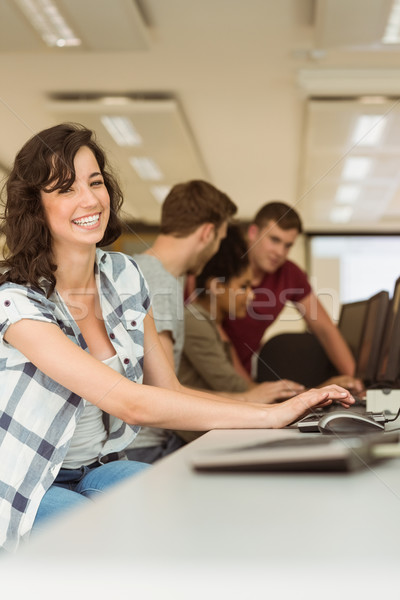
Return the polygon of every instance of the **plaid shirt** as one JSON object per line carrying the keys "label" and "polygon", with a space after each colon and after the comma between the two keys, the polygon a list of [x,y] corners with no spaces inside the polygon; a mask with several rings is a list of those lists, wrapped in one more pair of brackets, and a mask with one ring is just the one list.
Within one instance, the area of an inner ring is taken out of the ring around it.
{"label": "plaid shirt", "polygon": [[[87,346],[78,327],[61,298],[55,291],[48,300],[44,291],[12,283],[5,283],[0,288],[0,365],[1,377],[0,400],[0,547],[12,551],[17,548],[19,540],[29,534],[41,499],[54,480],[62,464],[84,404],[82,399],[41,372],[20,352],[5,342],[4,335],[9,325],[23,319],[31,319],[55,324],[76,344],[87,351]],[[141,383],[143,379],[143,321],[150,305],[147,285],[135,262],[123,254],[98,250],[96,254],[95,275],[100,297],[102,313],[107,332],[124,368],[126,377],[135,382]],[[108,434],[99,459],[106,454],[123,450],[134,438],[141,427],[129,425],[110,415]]]}

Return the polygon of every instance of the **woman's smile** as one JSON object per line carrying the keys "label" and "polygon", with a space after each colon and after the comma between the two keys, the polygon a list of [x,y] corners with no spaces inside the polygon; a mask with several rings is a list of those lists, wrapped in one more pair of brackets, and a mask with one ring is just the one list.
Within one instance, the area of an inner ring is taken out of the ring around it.
{"label": "woman's smile", "polygon": [[72,220],[73,224],[86,229],[93,229],[97,227],[99,223],[101,213],[99,212],[92,215],[85,216]]}

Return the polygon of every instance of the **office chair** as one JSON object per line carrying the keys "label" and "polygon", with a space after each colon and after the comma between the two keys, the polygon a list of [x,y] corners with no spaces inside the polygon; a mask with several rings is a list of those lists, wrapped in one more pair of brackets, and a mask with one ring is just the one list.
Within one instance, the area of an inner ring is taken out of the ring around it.
{"label": "office chair", "polygon": [[290,379],[302,384],[307,388],[319,385],[331,377],[337,375],[337,371],[326,355],[322,347],[313,334],[307,332],[303,333],[283,333],[269,339],[259,351],[257,362],[257,382],[270,381],[281,379]]}

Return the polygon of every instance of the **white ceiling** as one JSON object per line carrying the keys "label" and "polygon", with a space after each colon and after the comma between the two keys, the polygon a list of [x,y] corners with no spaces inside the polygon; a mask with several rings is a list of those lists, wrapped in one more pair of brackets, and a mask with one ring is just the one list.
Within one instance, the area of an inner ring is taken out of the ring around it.
{"label": "white ceiling", "polygon": [[[308,231],[318,230],[395,231],[400,229],[400,180],[397,167],[400,162],[400,119],[397,99],[400,95],[400,55],[398,46],[386,47],[379,43],[390,7],[391,0],[105,0],[55,0],[85,43],[81,48],[46,48],[12,0],[0,0],[0,165],[8,169],[18,148],[35,132],[63,120],[75,120],[95,129],[121,177],[126,197],[124,208],[128,218],[154,223],[158,222],[161,206],[150,192],[151,184],[138,178],[128,159],[135,155],[153,156],[165,176],[159,183],[167,186],[194,177],[204,177],[229,194],[239,206],[239,217],[249,220],[263,203],[278,198],[298,206]],[[332,223],[329,218],[342,177],[344,161],[351,154],[369,156],[374,160],[346,223]],[[143,146],[127,150],[117,147],[98,119],[102,114],[129,115],[143,139]],[[379,114],[387,125],[379,146],[372,149],[353,143],[351,137],[358,114]],[[389,95],[381,104],[361,103],[353,97]]]}

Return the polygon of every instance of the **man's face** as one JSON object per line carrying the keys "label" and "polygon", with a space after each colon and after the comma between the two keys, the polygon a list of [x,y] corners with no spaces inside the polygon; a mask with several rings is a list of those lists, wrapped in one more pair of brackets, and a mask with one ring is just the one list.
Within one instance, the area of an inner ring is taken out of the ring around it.
{"label": "man's face", "polygon": [[193,263],[188,271],[188,273],[198,276],[202,271],[205,265],[218,250],[222,239],[226,238],[227,230],[227,222],[225,222],[217,229],[213,228],[210,232],[210,238],[206,245],[202,248],[194,259]]}
{"label": "man's face", "polygon": [[248,235],[249,241],[249,255],[251,262],[255,269],[270,273],[274,273],[277,269],[283,265],[287,258],[288,254],[298,235],[298,230],[295,228],[284,230],[275,221],[270,221],[267,225],[261,229],[254,225],[250,226]]}

